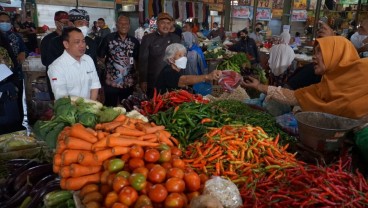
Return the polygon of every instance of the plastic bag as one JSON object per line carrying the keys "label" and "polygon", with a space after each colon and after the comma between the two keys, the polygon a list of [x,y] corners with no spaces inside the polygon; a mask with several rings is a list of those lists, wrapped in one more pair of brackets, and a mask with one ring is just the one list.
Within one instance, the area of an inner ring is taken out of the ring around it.
{"label": "plastic bag", "polygon": [[219,85],[226,91],[232,92],[233,90],[239,86],[243,78],[240,74],[234,71],[230,70],[224,70],[221,75],[218,81]]}
{"label": "plastic bag", "polygon": [[223,207],[228,208],[235,208],[242,207],[243,204],[242,201],[239,191],[237,187],[234,183],[230,181],[217,176],[215,176],[206,182],[205,185],[204,189],[203,194],[207,194],[212,196],[216,198],[222,203]]}

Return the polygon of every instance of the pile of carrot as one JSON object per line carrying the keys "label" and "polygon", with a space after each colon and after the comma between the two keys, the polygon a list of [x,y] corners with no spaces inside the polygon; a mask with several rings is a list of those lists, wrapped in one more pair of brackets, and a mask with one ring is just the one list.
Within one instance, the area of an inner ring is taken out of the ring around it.
{"label": "pile of carrot", "polygon": [[100,181],[103,162],[113,157],[120,156],[129,152],[131,146],[136,145],[144,147],[158,147],[160,143],[164,143],[170,146],[174,146],[178,144],[177,140],[172,137],[170,133],[166,131],[164,126],[158,126],[153,123],[146,123],[138,119],[129,118],[124,115],[119,115],[114,121],[107,123],[100,123],[95,126],[95,129],[87,128],[78,123],[69,127],[65,127],[58,137],[56,151],[53,161],[53,171],[61,176],[61,188],[69,190],[78,190],[87,184],[96,183]]}
{"label": "pile of carrot", "polygon": [[326,167],[311,165],[307,165],[301,162],[297,166],[285,170],[283,177],[278,180],[270,180],[266,178],[261,179],[252,187],[245,185],[239,189],[244,202],[244,207],[324,207],[366,207],[368,204],[368,185],[366,180],[360,172],[356,171],[356,175],[351,172],[351,157],[343,163],[341,159],[337,163]]}
{"label": "pile of carrot", "polygon": [[296,165],[295,155],[288,153],[286,150],[288,146],[282,146],[278,145],[279,135],[275,138],[270,137],[265,133],[261,127],[243,126],[224,126],[220,128],[215,128],[208,132],[203,140],[192,143],[187,148],[185,161],[197,172],[201,172],[210,176],[214,175],[227,177],[238,185],[245,183],[249,184],[262,177],[266,176],[270,179],[277,179],[282,177],[284,173],[284,169],[292,167]]}

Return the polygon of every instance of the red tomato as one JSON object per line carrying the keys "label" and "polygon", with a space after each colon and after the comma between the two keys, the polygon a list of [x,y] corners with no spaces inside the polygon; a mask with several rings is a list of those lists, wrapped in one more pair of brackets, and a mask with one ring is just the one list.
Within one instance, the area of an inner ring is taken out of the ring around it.
{"label": "red tomato", "polygon": [[167,149],[169,150],[163,150],[160,152],[160,156],[159,161],[161,163],[165,162],[169,162],[171,159],[171,149]]}
{"label": "red tomato", "polygon": [[138,197],[138,195],[137,191],[133,188],[129,186],[126,186],[120,191],[119,196],[119,201],[124,204],[128,206],[129,206],[133,205],[136,201]]}
{"label": "red tomato", "polygon": [[155,184],[157,185],[153,185],[149,191],[148,195],[152,202],[154,202],[158,203],[163,202],[166,198],[168,193],[165,187],[161,184]]}
{"label": "red tomato", "polygon": [[184,171],[182,169],[176,168],[170,168],[169,170],[168,168],[167,174],[167,178],[170,178],[174,177],[182,179],[184,178]]}
{"label": "red tomato", "polygon": [[157,164],[155,163],[146,163],[145,167],[149,170],[150,170]]}
{"label": "red tomato", "polygon": [[201,184],[205,184],[205,183],[209,178],[207,175],[202,173],[203,174],[199,174]]}
{"label": "red tomato", "polygon": [[161,166],[168,170],[168,169],[172,168],[172,166],[171,162],[165,162],[161,164]]}
{"label": "red tomato", "polygon": [[145,163],[144,163],[143,159],[139,158],[131,158],[129,161],[129,166],[132,171],[137,168],[142,167],[144,167]]}
{"label": "red tomato", "polygon": [[113,182],[115,178],[116,173],[115,175],[115,173],[111,173],[107,178],[107,184],[110,186],[112,186]]}
{"label": "red tomato", "polygon": [[171,147],[171,154],[173,155],[180,156],[178,157],[182,156],[182,151],[177,147]]}
{"label": "red tomato", "polygon": [[146,184],[145,188],[140,191],[141,194],[143,194],[147,195],[149,191],[153,185],[151,182],[147,181]]}
{"label": "red tomato", "polygon": [[112,192],[112,190],[111,186],[110,186],[106,184],[101,184],[100,189],[100,193],[104,196],[106,196],[111,190]]}
{"label": "red tomato", "polygon": [[144,158],[146,162],[151,162],[153,163],[156,162],[160,159],[160,152],[156,149],[148,149],[145,151]]}
{"label": "red tomato", "polygon": [[146,178],[147,178],[149,170],[145,167],[141,167],[134,169],[133,173],[140,173],[144,175],[145,177]]}
{"label": "red tomato", "polygon": [[184,193],[180,193],[182,196],[184,200],[184,206],[187,206],[188,204],[188,198]]}
{"label": "red tomato", "polygon": [[129,185],[129,183],[128,179],[122,176],[116,176],[113,181],[113,182],[112,186],[114,191],[117,193],[119,193],[124,187]]}
{"label": "red tomato", "polygon": [[150,199],[147,195],[140,195],[137,200],[134,206],[134,208],[142,208],[144,206],[152,206],[152,203]]}
{"label": "red tomato", "polygon": [[184,207],[185,204],[185,200],[184,200],[182,195],[178,193],[171,193],[166,197],[165,202],[165,207],[168,208],[180,208]]}
{"label": "red tomato", "polygon": [[186,165],[186,164],[183,160],[179,159],[173,159],[172,161],[172,165],[175,169],[176,166],[176,168],[185,169]]}
{"label": "red tomato", "polygon": [[112,205],[118,201],[118,196],[116,192],[114,191],[110,192],[106,195],[104,202],[104,205],[107,207],[112,207]]}
{"label": "red tomato", "polygon": [[144,151],[142,147],[138,145],[133,145],[131,148],[129,153],[131,158],[143,158],[144,155]]}
{"label": "red tomato", "polygon": [[149,171],[148,176],[149,181],[155,184],[157,183],[161,183],[165,181],[166,177],[166,169],[159,165],[156,165]]}
{"label": "red tomato", "polygon": [[185,184],[184,180],[183,180],[179,178],[171,177],[173,178],[170,178],[166,181],[165,186],[168,192],[173,192],[177,193],[184,192],[185,188]]}
{"label": "red tomato", "polygon": [[114,203],[112,207],[113,208],[127,208],[129,207],[124,204],[120,203],[116,202],[118,203]]}
{"label": "red tomato", "polygon": [[130,159],[130,155],[128,152],[127,154],[123,154],[121,157],[122,160],[126,162]]}
{"label": "red tomato", "polygon": [[197,173],[194,172],[184,173],[184,179],[186,187],[187,190],[192,191],[196,191],[200,189],[200,184],[201,186],[200,179],[200,178]]}

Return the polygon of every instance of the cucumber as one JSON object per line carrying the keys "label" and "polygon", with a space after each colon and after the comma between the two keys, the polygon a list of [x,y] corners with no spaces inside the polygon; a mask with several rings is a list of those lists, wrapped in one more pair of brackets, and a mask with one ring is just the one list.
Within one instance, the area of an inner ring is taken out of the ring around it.
{"label": "cucumber", "polygon": [[44,199],[44,204],[45,202],[46,207],[51,207],[59,204],[60,203],[72,198],[73,196],[71,192],[69,191],[62,190],[60,191],[54,191],[47,194]]}

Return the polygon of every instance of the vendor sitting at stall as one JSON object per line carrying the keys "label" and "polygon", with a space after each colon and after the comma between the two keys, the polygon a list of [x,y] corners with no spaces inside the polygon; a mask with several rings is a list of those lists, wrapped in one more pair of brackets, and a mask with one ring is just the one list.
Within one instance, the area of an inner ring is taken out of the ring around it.
{"label": "vendor sitting at stall", "polygon": [[203,53],[202,49],[196,44],[196,38],[192,32],[183,32],[182,35],[182,42],[188,51],[187,54],[187,60],[188,58],[187,66],[183,71],[182,69],[181,74],[186,75],[195,75],[208,74],[208,69],[204,54]]}
{"label": "vendor sitting at stall", "polygon": [[248,31],[244,29],[238,32],[237,35],[240,40],[236,43],[228,47],[228,50],[236,52],[242,52],[247,53],[250,58],[251,63],[254,64],[259,63],[259,56],[257,47],[256,43],[253,39],[248,36]]}
{"label": "vendor sitting at stall", "polygon": [[353,44],[344,37],[334,36],[316,39],[317,44],[314,51],[313,61],[315,65],[314,68],[315,74],[322,75],[321,82],[294,91],[288,89],[260,84],[257,79],[250,77],[241,85],[244,87],[250,87],[267,94],[267,98],[271,98],[281,103],[285,103],[291,105],[299,105],[303,111],[311,111],[322,112],[355,119],[361,118],[368,115],[368,106],[366,103],[368,100],[368,95],[367,91],[368,87],[368,72],[367,68],[368,64],[368,59],[362,59],[361,60]]}
{"label": "vendor sitting at stall", "polygon": [[280,36],[280,43],[271,47],[270,52],[270,56],[268,62],[270,70],[269,76],[270,84],[272,85],[279,86],[283,86],[286,82],[287,78],[293,73],[293,70],[292,63],[295,57],[295,54],[293,50],[289,45],[290,39],[291,38],[289,33],[287,32],[283,32]]}
{"label": "vendor sitting at stall", "polygon": [[209,74],[199,75],[181,75],[180,71],[186,68],[187,63],[187,59],[186,55],[187,51],[185,47],[182,44],[174,43],[167,47],[165,53],[164,60],[167,64],[161,71],[156,82],[155,87],[161,94],[170,91],[182,88],[198,83],[207,81],[218,80],[221,74],[221,71],[215,70]]}

